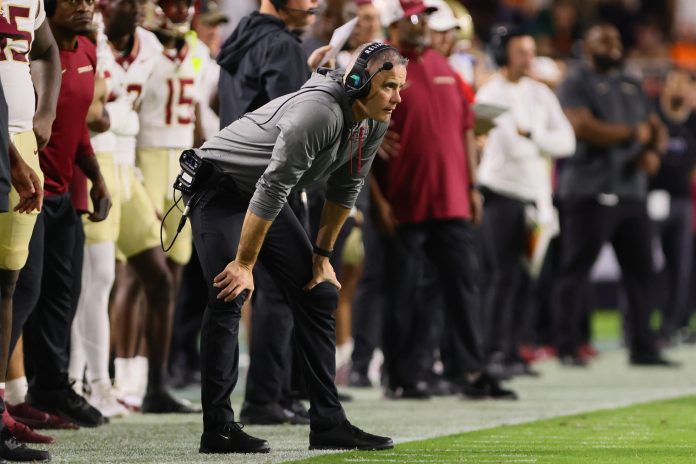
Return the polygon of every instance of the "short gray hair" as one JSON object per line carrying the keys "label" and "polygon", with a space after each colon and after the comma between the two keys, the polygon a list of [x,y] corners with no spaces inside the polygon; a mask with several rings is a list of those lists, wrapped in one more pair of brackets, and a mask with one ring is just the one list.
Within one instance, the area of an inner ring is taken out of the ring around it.
{"label": "short gray hair", "polygon": [[[389,48],[379,52],[368,59],[367,67],[369,71],[374,72],[386,62],[390,62],[395,66],[401,65],[403,66],[407,66],[409,60],[403,56],[394,48]],[[349,67],[345,72],[349,72],[352,68],[360,55],[366,48],[373,43],[366,43],[359,46],[355,51],[351,59]]]}

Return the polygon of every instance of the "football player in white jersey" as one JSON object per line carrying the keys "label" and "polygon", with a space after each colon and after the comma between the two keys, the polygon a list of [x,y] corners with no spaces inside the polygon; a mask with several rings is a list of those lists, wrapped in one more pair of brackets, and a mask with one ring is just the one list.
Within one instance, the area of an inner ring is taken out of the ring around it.
{"label": "football player in white jersey", "polygon": [[[22,159],[32,170],[42,185],[43,181],[38,159],[38,149],[44,147],[50,137],[60,87],[61,69],[58,49],[45,18],[45,13],[42,0],[3,0],[0,4],[0,76],[8,107],[10,140]],[[22,213],[12,211],[21,201],[14,187],[10,194],[10,212],[0,214],[0,279],[2,334],[0,345],[0,383],[5,381],[10,350],[12,297],[19,272],[24,265],[28,256],[28,247],[38,212]],[[15,442],[9,429],[5,426],[0,434],[0,458],[11,460],[47,460],[51,457],[47,452],[30,450]]]}
{"label": "football player in white jersey", "polygon": [[[71,332],[69,374],[75,390],[81,395],[89,391],[89,402],[108,418],[128,415],[128,409],[119,402],[109,376],[110,332],[108,308],[110,294],[115,278],[116,244],[119,234],[121,216],[120,177],[115,160],[116,144],[116,135],[109,130],[111,121],[106,105],[114,86],[112,77],[116,63],[107,38],[103,31],[103,22],[100,14],[95,14],[93,22],[96,33],[97,55],[97,72],[94,98],[87,117],[87,123],[90,130],[91,143],[100,166],[103,177],[111,195],[112,207],[106,220],[95,223],[83,217],[85,244],[81,292]],[[90,388],[84,388],[83,377],[87,380]]]}
{"label": "football player in white jersey", "polygon": [[[114,70],[113,80],[120,83],[119,90],[129,104],[111,113],[113,104],[107,103],[112,123],[111,129],[116,135],[116,160],[122,165],[121,214],[118,248],[133,270],[144,290],[146,301],[143,328],[148,357],[147,370],[147,387],[141,406],[141,411],[155,413],[180,412],[196,412],[193,408],[172,397],[164,386],[165,369],[170,336],[173,305],[173,292],[172,277],[166,262],[166,257],[160,246],[159,228],[160,222],[152,203],[136,174],[135,165],[135,148],[139,125],[138,116],[134,109],[141,105],[143,89],[155,68],[155,60],[163,49],[152,33],[136,26],[142,16],[142,3],[138,0],[112,0],[101,4],[105,30],[118,65]],[[126,362],[123,357],[126,343],[133,340],[137,341],[140,327],[132,322],[138,311],[138,292],[130,292],[127,284],[118,284],[114,306],[115,316],[112,320],[112,329],[116,334],[117,363],[116,386],[122,390],[130,390],[123,383],[129,383]],[[119,278],[125,272],[117,271]],[[116,98],[115,104],[124,100]]]}
{"label": "football player in white jersey", "polygon": [[158,4],[150,3],[150,10],[146,15],[145,26],[156,34],[164,49],[159,55],[153,72],[145,85],[139,110],[140,124],[137,146],[137,164],[143,173],[145,186],[161,217],[171,210],[164,221],[167,247],[172,244],[167,255],[177,289],[183,267],[190,259],[192,248],[191,227],[187,224],[173,243],[181,217],[181,211],[177,208],[172,208],[174,197],[172,186],[180,170],[179,157],[182,151],[194,146],[194,139],[201,139],[200,118],[196,118],[199,104],[205,97],[204,77],[211,63],[209,48],[190,29],[190,23],[193,16],[192,0],[160,0]]}

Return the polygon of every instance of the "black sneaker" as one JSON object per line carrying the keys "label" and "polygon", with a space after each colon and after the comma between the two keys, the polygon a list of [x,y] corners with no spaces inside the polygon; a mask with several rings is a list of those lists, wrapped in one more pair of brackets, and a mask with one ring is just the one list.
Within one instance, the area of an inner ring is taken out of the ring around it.
{"label": "black sneaker", "polygon": [[51,457],[48,451],[46,451],[27,448],[25,444],[20,442],[8,430],[5,426],[0,433],[0,458],[9,460],[10,461],[16,461],[29,462],[27,461],[41,462],[50,461]]}
{"label": "black sneaker", "polygon": [[76,393],[70,384],[66,381],[64,385],[56,389],[44,389],[36,384],[30,385],[26,398],[26,402],[37,409],[59,416],[83,427],[96,427],[109,422],[97,409],[92,406],[81,396]]}
{"label": "black sneaker", "polygon": [[486,372],[485,371],[480,373],[475,381],[468,381],[463,384],[461,391],[464,396],[471,399],[484,399],[486,398],[508,400],[517,400],[518,398],[517,394],[512,390],[505,389],[501,386],[499,381]]}
{"label": "black sneaker", "polygon": [[269,453],[271,449],[269,443],[265,440],[253,437],[242,431],[243,425],[235,422],[230,422],[224,424],[214,431],[204,431],[201,437],[201,441],[199,451],[201,453]]}
{"label": "black sneaker", "polygon": [[299,399],[293,399],[286,402],[281,402],[281,406],[293,414],[293,416],[289,422],[293,425],[310,425],[310,418],[309,413],[307,409],[304,404]]}
{"label": "black sneaker", "polygon": [[189,403],[175,398],[166,391],[162,391],[155,393],[148,393],[144,396],[140,411],[143,413],[154,414],[169,414],[167,413],[192,414],[199,413],[202,411],[198,408],[194,407]]}
{"label": "black sneaker", "polygon": [[354,426],[347,419],[345,421],[328,430],[320,432],[310,431],[309,444],[309,450],[382,450],[394,448],[393,442],[391,438],[379,436],[367,433]]}
{"label": "black sneaker", "polygon": [[275,425],[292,423],[295,414],[290,410],[281,406],[280,404],[274,403],[259,405],[247,402],[244,402],[240,413],[240,422],[246,425]]}

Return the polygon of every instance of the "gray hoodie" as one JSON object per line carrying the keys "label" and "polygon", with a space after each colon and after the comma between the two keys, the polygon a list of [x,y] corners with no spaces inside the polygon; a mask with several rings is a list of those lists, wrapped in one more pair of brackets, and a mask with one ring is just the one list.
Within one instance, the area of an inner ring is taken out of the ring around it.
{"label": "gray hoodie", "polygon": [[342,87],[339,75],[323,75],[315,73],[299,91],[273,100],[255,111],[248,113],[222,130],[202,146],[201,156],[210,160],[225,173],[233,178],[241,194],[251,196],[249,210],[264,219],[273,220],[285,203],[290,191],[303,188],[320,179],[327,179],[327,199],[348,208],[352,208],[389,125],[374,120],[352,121],[351,102]]}

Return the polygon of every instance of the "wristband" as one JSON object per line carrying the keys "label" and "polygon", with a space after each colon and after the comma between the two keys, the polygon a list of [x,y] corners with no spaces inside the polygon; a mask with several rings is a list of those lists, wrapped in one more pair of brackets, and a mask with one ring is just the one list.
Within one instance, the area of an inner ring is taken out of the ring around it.
{"label": "wristband", "polygon": [[321,248],[315,244],[314,246],[313,244],[313,253],[317,255],[322,256],[327,258],[331,258],[333,253],[333,250],[329,251],[322,248]]}

